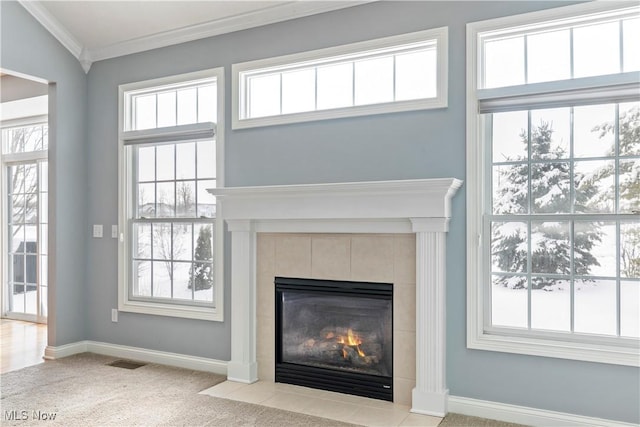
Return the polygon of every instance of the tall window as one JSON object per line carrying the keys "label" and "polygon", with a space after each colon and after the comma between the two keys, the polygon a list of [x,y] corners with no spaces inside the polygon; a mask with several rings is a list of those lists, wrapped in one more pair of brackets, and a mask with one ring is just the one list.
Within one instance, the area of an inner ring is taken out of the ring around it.
{"label": "tall window", "polygon": [[15,319],[46,322],[47,312],[48,281],[47,277],[48,253],[48,187],[47,183],[48,167],[47,157],[48,149],[48,126],[44,115],[35,121],[31,119],[21,120],[22,123],[8,124],[2,128],[2,172],[6,180],[6,186],[1,190],[6,202],[3,214],[4,221],[2,225],[7,237],[3,244],[6,250],[1,261],[5,266],[6,275],[3,279],[4,295],[7,296],[2,314]]}
{"label": "tall window", "polygon": [[234,128],[239,128],[398,111],[445,107],[447,103],[447,27],[286,56],[237,64],[233,64],[234,82]]}
{"label": "tall window", "polygon": [[217,89],[222,87],[222,70],[217,69],[120,86],[121,118],[121,228],[122,232],[121,259],[120,310],[214,320],[222,320],[221,291],[221,236],[215,198],[207,191],[221,184],[221,150],[222,98]]}
{"label": "tall window", "polygon": [[637,365],[640,330],[640,78],[640,7],[613,9],[609,5],[593,4],[570,7],[469,25],[469,89],[468,182],[477,182],[469,191],[469,241],[480,239],[480,245],[469,245],[469,347]]}

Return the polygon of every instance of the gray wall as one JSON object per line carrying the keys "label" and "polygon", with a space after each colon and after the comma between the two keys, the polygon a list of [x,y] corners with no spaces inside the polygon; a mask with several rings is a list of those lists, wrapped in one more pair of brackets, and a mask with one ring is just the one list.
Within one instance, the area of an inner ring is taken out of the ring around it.
{"label": "gray wall", "polygon": [[0,65],[3,69],[36,77],[49,82],[49,119],[50,123],[49,150],[49,187],[50,191],[49,220],[50,224],[49,241],[50,264],[49,269],[49,345],[58,346],[82,340],[86,338],[85,327],[86,322],[85,279],[86,242],[81,236],[87,233],[86,206],[87,200],[86,143],[87,79],[77,60],[20,5],[13,1],[1,1],[0,5],[1,23],[1,50]]}
{"label": "gray wall", "polygon": [[[449,25],[449,108],[441,110],[402,113],[232,131],[228,115],[226,126],[226,184],[232,186],[445,177],[465,178],[465,23],[565,4],[545,2],[380,2],[95,63],[88,75],[88,146],[74,155],[74,161],[86,160],[88,189],[77,183],[72,186],[81,201],[86,194],[88,222],[83,220],[82,207],[60,209],[83,224],[115,224],[117,220],[117,88],[119,84],[220,66],[226,67],[226,112],[230,112],[231,63],[273,56]],[[453,200],[453,217],[448,238],[447,352],[448,384],[452,395],[639,423],[640,384],[637,368],[472,350],[466,349],[465,188]],[[86,339],[226,360],[230,356],[229,322],[218,323],[122,313],[118,323],[110,322],[110,310],[117,306],[117,247],[114,239],[90,239],[88,227],[82,235],[74,228],[77,248],[86,245],[86,257],[76,253],[76,267],[84,259],[87,265],[86,299],[88,310],[78,316],[86,325]],[[80,130],[84,112],[75,109],[82,101],[74,97],[73,114],[65,114],[64,121],[68,127]],[[36,29],[32,29],[42,52],[48,56],[51,42]],[[19,63],[18,48],[12,60],[35,74],[42,69],[31,64],[32,58]],[[58,299],[62,307],[77,313],[76,300]],[[229,280],[225,283],[225,318],[229,320]],[[74,68],[67,77],[57,76],[59,81],[82,80]],[[82,326],[68,325],[74,337],[82,334]],[[28,21],[29,32],[34,24],[11,6],[12,14]],[[3,8],[3,63],[5,58],[5,20]],[[84,172],[76,171],[63,174],[81,179]],[[65,57],[56,46],[55,56]],[[8,22],[17,33],[17,23]]]}

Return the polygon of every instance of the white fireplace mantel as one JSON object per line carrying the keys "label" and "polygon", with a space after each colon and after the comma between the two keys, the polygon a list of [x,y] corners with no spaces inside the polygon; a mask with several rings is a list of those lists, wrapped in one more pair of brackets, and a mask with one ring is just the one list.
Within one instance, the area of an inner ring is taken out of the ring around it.
{"label": "white fireplace mantel", "polygon": [[231,285],[231,359],[228,365],[228,380],[250,383],[258,380],[256,356],[256,234],[260,232],[281,233],[287,232],[322,233],[416,233],[416,385],[412,394],[412,412],[440,416],[446,415],[448,393],[445,376],[446,334],[445,298],[446,284],[445,235],[450,217],[450,200],[463,182],[453,178],[299,185],[217,188],[209,190],[218,199],[218,216],[225,220],[232,234]]}

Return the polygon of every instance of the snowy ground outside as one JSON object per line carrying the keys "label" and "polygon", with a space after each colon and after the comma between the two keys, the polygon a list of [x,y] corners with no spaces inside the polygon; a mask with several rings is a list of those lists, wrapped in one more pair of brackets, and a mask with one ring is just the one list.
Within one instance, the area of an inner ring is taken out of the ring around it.
{"label": "snowy ground outside", "polygon": [[[584,284],[576,282],[575,291],[575,332],[608,335],[616,335],[616,290],[615,281],[602,280]],[[531,290],[531,328],[555,331],[570,331],[570,285],[566,282],[566,286],[558,286],[553,291],[539,290]],[[527,328],[527,289],[513,289],[492,285],[492,323],[496,326]],[[621,281],[620,310],[621,335],[627,337],[640,337],[640,282]]]}

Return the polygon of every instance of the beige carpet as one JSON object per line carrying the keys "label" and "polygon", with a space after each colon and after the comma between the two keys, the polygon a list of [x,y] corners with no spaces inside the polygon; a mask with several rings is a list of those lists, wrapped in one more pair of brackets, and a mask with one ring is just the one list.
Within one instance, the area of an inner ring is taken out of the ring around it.
{"label": "beige carpet", "polygon": [[[111,426],[153,426],[296,427],[347,427],[352,425],[331,420],[257,405],[198,394],[199,392],[225,380],[223,376],[202,372],[151,364],[132,370],[107,366],[117,358],[85,353],[3,374],[0,378],[0,426],[63,426],[68,427]],[[518,425],[449,413],[441,423],[440,427],[515,427]]]}
{"label": "beige carpet", "polygon": [[[197,393],[224,380],[220,375],[150,364],[133,370],[107,366],[115,358],[85,353],[10,372],[2,375],[0,385],[2,426],[94,426],[279,426],[350,426],[336,421],[260,406],[202,395]],[[38,414],[55,414],[55,419],[45,421],[37,419]]]}

